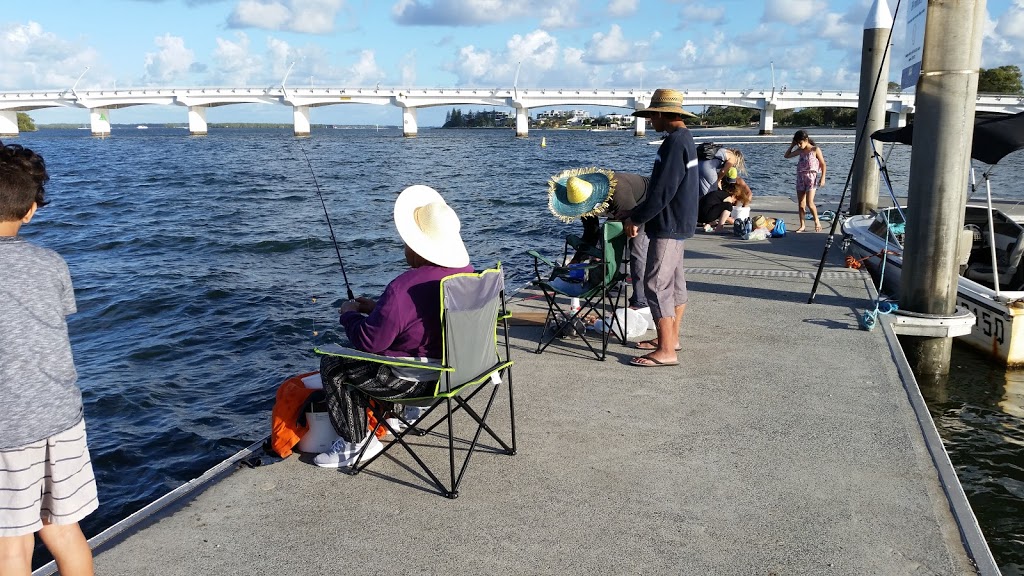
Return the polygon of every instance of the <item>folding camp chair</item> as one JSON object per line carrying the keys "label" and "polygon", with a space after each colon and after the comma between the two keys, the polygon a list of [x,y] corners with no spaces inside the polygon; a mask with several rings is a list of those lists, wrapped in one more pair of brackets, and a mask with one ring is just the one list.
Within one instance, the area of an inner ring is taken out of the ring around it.
{"label": "folding camp chair", "polygon": [[[570,248],[585,250],[593,259],[589,264],[578,265],[586,271],[582,282],[577,282],[571,276],[573,270],[568,267],[554,264],[533,250],[527,252],[533,257],[536,277],[532,284],[541,288],[548,306],[545,321],[536,352],[540,354],[562,334],[578,334],[582,341],[599,360],[605,360],[609,341],[613,333],[621,342],[626,343],[625,315],[620,318],[615,311],[626,306],[626,266],[629,252],[628,241],[621,222],[608,220],[602,226],[601,240],[595,251],[577,245],[578,238],[570,235],[566,240],[563,258],[567,256]],[[591,312],[602,319],[607,329],[600,332],[600,346],[595,348],[584,328],[584,320]],[[572,298],[578,298],[580,305],[577,310],[566,304],[572,303]],[[541,263],[547,264],[547,272],[542,272]]]}
{"label": "folding camp chair", "polygon": [[[387,364],[429,369],[439,374],[432,396],[416,398],[371,397],[388,406],[394,403],[427,408],[415,422],[410,422],[400,413],[383,413],[381,406],[375,402],[370,405],[379,427],[384,425],[393,436],[382,452],[364,462],[361,461],[365,445],[352,469],[354,474],[364,469],[396,444],[400,444],[413,458],[446,497],[455,498],[473,453],[478,447],[481,433],[485,432],[502,447],[491,450],[512,455],[516,453],[514,408],[511,377],[507,320],[510,316],[505,305],[503,275],[500,266],[477,273],[462,273],[449,276],[441,281],[443,355],[440,363],[423,363],[372,354],[335,345],[320,346],[315,349],[318,354],[334,355]],[[405,437],[412,431],[423,437],[443,423],[447,423],[447,440],[449,483],[443,483],[416,450],[427,449],[425,444],[407,442]],[[510,424],[509,444],[505,442],[487,422],[503,380],[507,381]],[[459,411],[471,417],[459,421],[473,425],[472,441],[466,440],[464,435],[456,436],[454,417]],[[488,399],[481,412],[469,404],[478,394],[489,388],[491,393],[480,396]],[[460,469],[456,475],[456,439],[462,446],[468,443]],[[499,346],[499,325],[504,345]],[[389,416],[401,422],[399,427]],[[438,419],[427,427],[424,423],[434,420]]]}

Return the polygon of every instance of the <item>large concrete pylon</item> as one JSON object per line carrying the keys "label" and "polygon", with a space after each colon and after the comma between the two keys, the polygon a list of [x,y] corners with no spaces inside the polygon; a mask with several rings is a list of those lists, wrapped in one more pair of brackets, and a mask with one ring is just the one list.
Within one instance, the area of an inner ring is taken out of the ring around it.
{"label": "large concrete pylon", "polygon": [[886,48],[893,22],[886,0],[875,0],[867,18],[863,34],[857,121],[857,140],[860,144],[853,169],[852,181],[851,214],[867,214],[877,208],[879,192],[879,170],[872,153],[870,135],[885,126],[886,103],[889,69],[889,54]]}
{"label": "large concrete pylon", "polygon": [[109,113],[109,109],[105,108],[94,108],[90,110],[90,122],[91,132],[93,136],[109,136],[111,132],[111,126]]}
{"label": "large concrete pylon", "polygon": [[4,136],[8,137],[13,136],[17,136],[19,132],[17,120],[17,112],[13,110],[0,110],[0,136]]}
{"label": "large concrete pylon", "polygon": [[[956,253],[963,226],[981,51],[986,15],[986,0],[965,0],[956,2],[928,2],[921,70],[916,83],[914,143],[911,153],[905,245],[899,303],[902,309],[923,314],[946,317],[955,313],[959,269]],[[948,337],[912,337],[902,337],[901,342],[911,367],[917,375],[949,373],[952,339]]]}

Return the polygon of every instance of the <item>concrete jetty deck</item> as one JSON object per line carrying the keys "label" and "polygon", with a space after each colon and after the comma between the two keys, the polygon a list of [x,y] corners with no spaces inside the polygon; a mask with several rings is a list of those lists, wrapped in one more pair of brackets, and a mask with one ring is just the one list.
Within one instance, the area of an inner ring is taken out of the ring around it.
{"label": "concrete jetty deck", "polygon": [[[958,483],[949,484],[925,442],[934,432],[912,404],[916,383],[900,371],[901,355],[889,330],[860,331],[856,318],[870,302],[870,279],[843,267],[839,245],[834,246],[814,304],[806,303],[826,234],[791,234],[782,239],[749,242],[700,232],[686,246],[690,303],[685,315],[680,366],[644,370],[626,364],[635,351],[612,342],[608,360],[600,363],[574,339],[557,343],[541,355],[534,354],[539,328],[521,324],[512,328],[518,454],[476,453],[458,499],[449,500],[434,493],[399,449],[358,476],[315,467],[308,456],[295,456],[254,468],[237,466],[191,497],[98,550],[97,574],[309,574],[383,571],[388,574],[966,574],[977,572],[968,549],[977,526],[958,526],[954,503],[963,497]],[[794,206],[788,199],[759,199],[754,212],[785,216],[791,231],[796,227]],[[538,300],[519,299],[513,310],[537,309]],[[494,414],[497,425],[507,424],[507,411]]]}

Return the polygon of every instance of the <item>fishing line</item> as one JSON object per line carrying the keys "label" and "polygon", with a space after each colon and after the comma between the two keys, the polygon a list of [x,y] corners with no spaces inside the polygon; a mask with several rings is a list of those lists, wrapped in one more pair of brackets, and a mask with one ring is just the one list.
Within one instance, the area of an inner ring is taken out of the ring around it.
{"label": "fishing line", "polygon": [[340,253],[340,249],[334,233],[332,224],[328,213],[327,208],[310,161],[303,147],[300,142],[299,146],[310,170],[315,186],[317,194],[321,202],[330,233],[330,237],[335,248],[340,267],[347,290],[347,295],[349,300],[356,300],[348,280],[344,264]]}
{"label": "fishing line", "polygon": [[[854,154],[844,187],[836,210],[837,216],[842,213],[842,207],[849,189],[852,177],[862,145],[863,139],[867,136],[870,140],[870,135],[865,134],[870,114],[864,114],[863,120],[859,128],[855,142]],[[833,221],[827,238],[807,303],[812,304],[816,295],[829,250],[833,243],[833,239],[840,222],[844,218],[836,217]],[[878,86],[881,80],[883,67],[879,67],[868,104],[868,111],[873,104]],[[889,27],[889,32],[882,58],[884,62],[888,56],[895,26]],[[896,6],[893,16],[893,22],[898,15],[902,0],[897,0]]]}

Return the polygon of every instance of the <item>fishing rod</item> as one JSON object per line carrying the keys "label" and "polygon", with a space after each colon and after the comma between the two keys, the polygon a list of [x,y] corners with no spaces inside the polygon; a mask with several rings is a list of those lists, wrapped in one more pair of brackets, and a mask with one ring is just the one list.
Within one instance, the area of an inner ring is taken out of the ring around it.
{"label": "fishing rod", "polygon": [[321,202],[325,216],[329,229],[331,239],[335,248],[340,267],[347,290],[347,295],[349,300],[355,300],[353,292],[349,283],[340,251],[329,216],[326,205],[319,186],[312,166],[303,146],[300,143],[300,148],[310,170],[315,186],[317,194]]}
{"label": "fishing rod", "polygon": [[[865,134],[870,114],[865,114],[856,135],[854,153],[840,199],[826,241],[807,303],[812,304],[816,295],[828,254],[833,242],[833,238],[839,225],[842,208],[846,198],[863,141],[866,135],[870,140],[870,135]],[[874,101],[876,92],[882,76],[882,66],[877,72],[867,109],[870,109]],[[891,25],[882,58],[883,62],[888,56],[893,34],[893,28]],[[893,17],[899,14],[901,0],[897,0],[895,11]]]}

